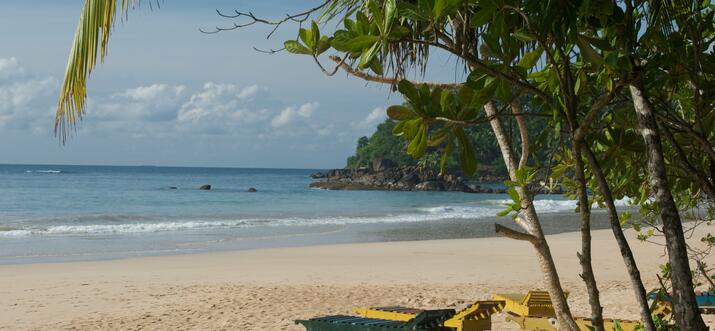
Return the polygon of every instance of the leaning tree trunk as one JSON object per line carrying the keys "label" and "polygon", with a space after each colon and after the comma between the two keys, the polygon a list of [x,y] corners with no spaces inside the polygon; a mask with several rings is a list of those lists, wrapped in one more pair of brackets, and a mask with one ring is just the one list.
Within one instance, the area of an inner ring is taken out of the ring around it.
{"label": "leaning tree trunk", "polygon": [[[544,279],[545,286],[550,295],[559,325],[561,330],[580,331],[573,318],[564,293],[552,255],[533,205],[533,194],[524,187],[517,188],[524,211],[516,220],[517,224],[528,233],[523,233],[503,227],[497,225],[497,232],[512,238],[529,241],[535,248]],[[491,118],[490,124],[499,146],[511,180],[516,181],[516,170],[518,166],[513,150],[498,118],[496,109],[493,103],[489,101],[484,108],[487,116]],[[528,155],[525,154],[527,141],[522,141],[522,156],[520,164],[524,163]],[[525,134],[522,116],[516,116],[520,129]]]}
{"label": "leaning tree trunk", "polygon": [[685,238],[677,206],[671,193],[668,181],[659,130],[652,107],[647,98],[639,77],[629,85],[638,123],[638,130],[646,145],[647,165],[650,185],[655,194],[655,200],[660,210],[667,251],[668,253],[673,288],[674,312],[675,319],[681,330],[695,331],[708,330],[699,312],[695,297]]}
{"label": "leaning tree trunk", "polygon": [[631,281],[632,287],[635,293],[636,300],[640,309],[641,320],[646,331],[656,331],[647,299],[647,293],[644,287],[637,264],[631,249],[623,231],[610,187],[602,170],[594,154],[588,146],[582,144],[582,149],[587,158],[593,174],[595,178],[607,209],[610,225],[612,230]]}
{"label": "leaning tree trunk", "polygon": [[591,247],[591,220],[590,203],[588,197],[584,166],[581,147],[582,143],[579,139],[575,139],[572,144],[571,152],[573,157],[575,181],[578,183],[578,195],[579,199],[578,203],[581,222],[582,249],[578,256],[582,269],[581,277],[585,283],[587,288],[591,313],[592,326],[595,331],[604,331],[602,308],[600,301],[599,292],[593,269]]}

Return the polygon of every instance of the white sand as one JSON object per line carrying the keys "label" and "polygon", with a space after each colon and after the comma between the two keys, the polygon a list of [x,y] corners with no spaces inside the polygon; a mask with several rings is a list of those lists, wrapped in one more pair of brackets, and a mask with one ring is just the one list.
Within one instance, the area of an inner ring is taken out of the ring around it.
{"label": "white sand", "polygon": [[[303,330],[292,323],[294,319],[332,313],[348,313],[352,307],[395,304],[426,308],[460,306],[472,300],[489,298],[492,292],[523,291],[541,286],[541,275],[529,244],[502,238],[478,239],[356,244],[211,253],[191,255],[136,258],[106,261],[0,266],[0,330],[109,330]],[[626,272],[610,229],[593,232],[594,264],[607,317],[637,318],[637,311]],[[580,270],[576,256],[581,241],[578,233],[567,233],[548,237],[564,286],[571,292],[570,301],[576,314],[587,315],[586,293],[578,274]],[[659,265],[665,261],[664,248],[632,240],[632,246],[647,286],[654,288]],[[494,326],[496,330],[514,329],[497,314]],[[713,232],[715,226],[702,226],[700,233]]]}

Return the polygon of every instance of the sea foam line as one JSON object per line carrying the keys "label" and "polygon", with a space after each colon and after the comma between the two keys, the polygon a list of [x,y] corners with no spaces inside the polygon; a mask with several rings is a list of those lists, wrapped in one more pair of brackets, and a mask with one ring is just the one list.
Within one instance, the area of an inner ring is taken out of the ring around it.
{"label": "sea foam line", "polygon": [[[497,212],[501,211],[509,200],[487,200],[479,202],[483,205],[452,205],[418,208],[416,212],[375,216],[344,216],[308,218],[295,217],[262,219],[252,218],[232,220],[193,220],[162,222],[148,222],[113,224],[55,225],[39,228],[12,228],[6,231],[0,231],[0,237],[19,237],[53,235],[102,235],[164,232],[194,230],[204,230],[222,228],[233,228],[267,226],[299,226],[322,225],[370,224],[381,223],[402,223],[445,220],[454,219],[477,219],[495,216]],[[540,213],[548,213],[573,211],[576,206],[576,202],[571,200],[541,199],[533,201],[536,208]],[[616,205],[623,206],[628,205],[625,201],[619,201]]]}

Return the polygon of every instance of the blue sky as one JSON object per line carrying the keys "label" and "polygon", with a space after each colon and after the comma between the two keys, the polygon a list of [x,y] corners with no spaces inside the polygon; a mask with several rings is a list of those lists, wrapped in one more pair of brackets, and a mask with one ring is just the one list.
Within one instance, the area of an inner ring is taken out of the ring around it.
{"label": "blue sky", "polygon": [[[3,0],[0,6],[0,86],[0,163],[143,165],[314,168],[342,167],[354,149],[357,138],[371,133],[384,118],[384,108],[402,101],[386,87],[365,82],[341,73],[328,78],[306,57],[280,53],[271,56],[255,52],[252,47],[275,48],[294,36],[297,26],[286,26],[270,40],[264,39],[268,28],[259,26],[213,35],[204,35],[197,30],[231,22],[217,16],[214,10],[249,10],[264,17],[277,17],[318,3],[310,1],[274,1],[164,0],[160,10],[150,10],[146,2],[141,8],[130,13],[128,22],[118,24],[112,36],[108,58],[94,73],[90,82],[88,113],[66,145],[61,147],[53,133],[54,108],[70,45],[82,4],[79,0]],[[455,65],[447,58],[438,58],[429,67],[439,74],[429,79],[454,80]]]}

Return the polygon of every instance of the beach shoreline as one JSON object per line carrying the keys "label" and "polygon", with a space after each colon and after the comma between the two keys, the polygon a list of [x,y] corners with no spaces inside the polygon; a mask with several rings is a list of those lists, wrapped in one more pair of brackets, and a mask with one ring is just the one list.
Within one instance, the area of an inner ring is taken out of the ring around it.
{"label": "beach shoreline", "polygon": [[[113,260],[146,256],[165,256],[262,249],[360,243],[484,238],[495,237],[494,223],[510,227],[513,223],[509,218],[489,216],[473,219],[463,218],[423,221],[310,225],[293,225],[238,228],[203,231],[162,231],[134,234],[111,233],[107,234],[85,234],[46,236],[30,236],[15,238],[0,237],[0,265],[9,264],[58,263],[68,262]],[[578,231],[579,225],[573,212],[560,211],[542,213],[542,224],[545,234],[551,234]],[[595,209],[592,215],[592,229],[608,229],[608,221],[604,210]]]}
{"label": "beach shoreline", "polygon": [[[346,244],[203,253],[187,255],[142,257],[102,261],[0,265],[0,308],[0,330],[131,329],[173,330],[302,330],[291,321],[322,314],[347,313],[356,306],[396,304],[420,307],[457,307],[500,291],[524,291],[541,286],[541,276],[531,247],[526,243],[503,238],[460,239]],[[593,234],[594,264],[607,317],[637,318],[637,311],[625,270],[610,230],[595,230]],[[579,277],[580,268],[575,254],[581,242],[578,233],[570,232],[548,236],[554,257],[574,311],[579,315],[588,315],[585,289]],[[663,248],[656,245],[638,242],[633,231],[627,231],[647,288],[657,287],[656,272],[665,259]],[[503,323],[503,317],[495,316],[495,330],[508,330],[512,327]],[[692,240],[698,241],[698,235],[714,231],[714,226],[702,225]]]}

